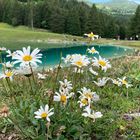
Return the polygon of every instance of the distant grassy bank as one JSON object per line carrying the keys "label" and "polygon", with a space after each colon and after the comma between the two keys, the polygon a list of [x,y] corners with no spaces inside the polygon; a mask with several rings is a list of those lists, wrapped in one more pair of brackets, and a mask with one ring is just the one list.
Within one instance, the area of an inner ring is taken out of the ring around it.
{"label": "distant grassy bank", "polygon": [[124,46],[133,47],[140,49],[140,41],[134,41],[124,40],[120,40],[106,39],[98,39],[100,40],[96,40],[95,43],[99,44],[103,44],[114,45]]}
{"label": "distant grassy bank", "polygon": [[[82,37],[74,36],[63,34],[52,33],[46,30],[36,29],[33,31],[27,27],[23,26],[15,27],[13,27],[9,25],[4,23],[0,23],[0,46],[2,46],[13,49],[13,48],[15,49],[20,48],[24,46],[30,45],[33,47],[49,48],[52,47],[47,44],[52,43],[57,45],[53,47],[62,47],[66,46],[61,44],[69,44],[76,43],[78,44],[89,43],[89,39],[85,39]],[[100,39],[98,40],[97,40],[90,42],[92,44],[102,44],[117,45],[135,47],[140,48],[140,41],[119,41],[111,39],[107,40],[108,39]]]}

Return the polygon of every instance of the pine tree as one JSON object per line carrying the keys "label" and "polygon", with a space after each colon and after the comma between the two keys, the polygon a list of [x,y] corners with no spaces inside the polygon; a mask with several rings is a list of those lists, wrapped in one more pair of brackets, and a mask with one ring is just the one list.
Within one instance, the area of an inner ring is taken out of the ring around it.
{"label": "pine tree", "polygon": [[132,18],[131,23],[131,34],[134,35],[138,35],[136,34],[140,35],[140,5],[139,5],[136,10],[135,16]]}
{"label": "pine tree", "polygon": [[100,34],[101,33],[100,28],[100,19],[99,14],[95,5],[93,4],[92,8],[90,10],[87,22],[87,27],[86,31],[88,32],[92,32],[96,34]]}
{"label": "pine tree", "polygon": [[79,14],[80,26],[81,30],[81,34],[79,35],[84,35],[82,34],[86,33],[87,26],[88,14],[89,13],[88,6],[83,2],[79,5],[78,9],[79,8],[78,10]]}
{"label": "pine tree", "polygon": [[55,8],[53,11],[49,20],[49,26],[51,31],[59,33],[64,33],[65,31],[65,20],[66,22],[65,17],[65,11],[59,8]]}
{"label": "pine tree", "polygon": [[73,35],[80,35],[81,34],[80,21],[78,12],[76,8],[72,8],[68,13],[67,17],[66,28],[66,32]]}

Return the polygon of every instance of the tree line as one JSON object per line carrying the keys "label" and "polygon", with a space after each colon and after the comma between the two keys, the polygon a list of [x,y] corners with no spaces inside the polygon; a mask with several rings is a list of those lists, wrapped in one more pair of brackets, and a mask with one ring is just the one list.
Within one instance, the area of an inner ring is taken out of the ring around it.
{"label": "tree line", "polygon": [[32,28],[36,27],[37,28],[41,28],[49,30],[53,32],[59,33],[63,33],[81,36],[85,33],[93,32],[103,37],[109,38],[113,38],[117,36],[121,36],[119,37],[124,38],[127,36],[132,34],[132,35],[140,33],[140,7],[137,8],[137,11],[135,16],[129,22],[125,22],[124,19],[113,17],[104,13],[97,9],[95,5],[90,6],[83,2],[79,2],[76,0],[0,0],[0,22],[4,22],[10,24],[14,26],[23,25],[29,26]]}

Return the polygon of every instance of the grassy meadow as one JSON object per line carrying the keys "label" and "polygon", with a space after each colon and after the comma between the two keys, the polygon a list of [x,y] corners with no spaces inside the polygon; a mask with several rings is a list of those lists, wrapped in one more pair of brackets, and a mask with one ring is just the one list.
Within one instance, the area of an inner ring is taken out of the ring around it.
{"label": "grassy meadow", "polygon": [[74,38],[80,41],[83,39],[81,37],[71,36],[72,35],[67,35],[52,33],[46,30],[36,29],[33,31],[27,27],[23,26],[15,27],[13,27],[9,25],[4,23],[0,23],[0,42],[1,46],[8,47],[10,49],[17,49],[21,48],[25,46],[28,46],[29,44],[33,47],[50,48],[49,43],[53,43],[55,48],[55,43],[56,45],[56,47],[63,47],[63,45],[61,44],[68,43],[72,43]]}

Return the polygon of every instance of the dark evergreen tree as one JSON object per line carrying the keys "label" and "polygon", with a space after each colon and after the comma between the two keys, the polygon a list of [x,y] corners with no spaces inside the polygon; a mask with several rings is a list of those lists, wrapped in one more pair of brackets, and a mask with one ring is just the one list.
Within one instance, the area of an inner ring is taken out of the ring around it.
{"label": "dark evergreen tree", "polygon": [[67,16],[66,27],[66,32],[73,35],[80,35],[81,34],[80,21],[79,15],[77,9],[75,8],[71,8],[71,11],[70,9]]}
{"label": "dark evergreen tree", "polygon": [[59,33],[64,33],[65,31],[65,20],[66,22],[65,17],[65,11],[60,8],[55,8],[53,11],[49,20],[49,26],[51,31]]}
{"label": "dark evergreen tree", "polygon": [[120,39],[124,40],[126,37],[126,28],[124,26],[120,26],[119,33]]}
{"label": "dark evergreen tree", "polygon": [[131,21],[131,30],[130,28],[131,32],[131,35],[140,35],[140,5],[139,5],[136,10],[136,12],[134,16]]}

